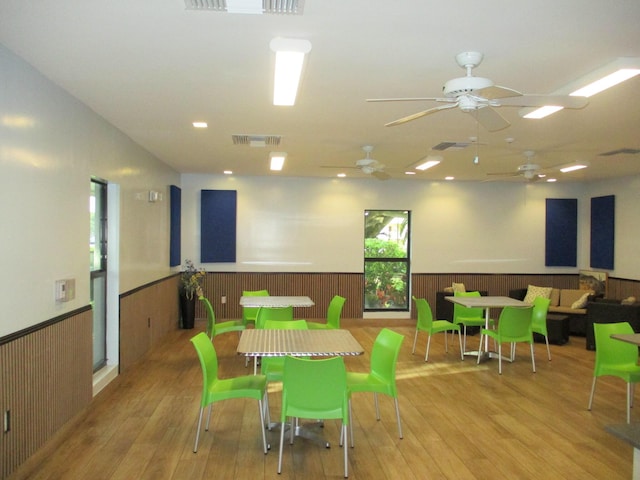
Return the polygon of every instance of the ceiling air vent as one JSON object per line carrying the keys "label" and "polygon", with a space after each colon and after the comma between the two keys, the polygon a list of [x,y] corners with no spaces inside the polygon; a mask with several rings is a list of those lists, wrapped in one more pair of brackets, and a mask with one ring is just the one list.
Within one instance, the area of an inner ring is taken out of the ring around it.
{"label": "ceiling air vent", "polygon": [[599,154],[599,156],[612,156],[620,154],[636,154],[640,153],[640,149],[630,148],[623,148],[619,149]]}
{"label": "ceiling air vent", "polygon": [[186,10],[214,11],[234,13],[263,14],[303,15],[304,0],[185,0]]}
{"label": "ceiling air vent", "polygon": [[432,147],[432,151],[433,150],[443,151],[449,149],[463,149],[467,147],[472,144],[469,142],[441,142],[441,143]]}
{"label": "ceiling air vent", "polygon": [[278,135],[261,135],[236,134],[232,135],[233,145],[245,145],[253,147],[278,146],[280,145],[281,139],[282,137]]}

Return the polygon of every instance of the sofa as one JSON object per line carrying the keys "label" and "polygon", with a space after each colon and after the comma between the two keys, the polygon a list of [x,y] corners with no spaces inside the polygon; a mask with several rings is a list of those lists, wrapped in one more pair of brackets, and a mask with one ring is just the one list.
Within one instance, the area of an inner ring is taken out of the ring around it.
{"label": "sofa", "polygon": [[586,346],[587,350],[596,350],[593,327],[594,323],[605,323],[628,322],[636,333],[640,333],[640,302],[628,304],[622,304],[620,300],[606,299],[595,299],[587,304],[586,325]]}
{"label": "sofa", "polygon": [[[586,306],[590,300],[595,298],[592,291],[577,289],[562,289],[552,288],[550,294],[550,304],[548,314],[554,314],[565,315],[569,317],[569,330],[571,335],[586,336],[587,330],[587,310]],[[510,290],[509,296],[520,300],[524,300],[529,288],[518,289]],[[586,293],[590,293],[584,302],[585,306],[582,308],[574,308],[574,304],[583,297]]]}

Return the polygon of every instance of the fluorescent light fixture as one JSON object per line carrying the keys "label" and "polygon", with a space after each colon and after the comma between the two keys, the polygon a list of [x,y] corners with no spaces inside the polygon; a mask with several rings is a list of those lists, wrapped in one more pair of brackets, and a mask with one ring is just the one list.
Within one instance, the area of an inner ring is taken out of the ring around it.
{"label": "fluorescent light fixture", "polygon": [[577,163],[579,164],[574,164],[566,166],[567,167],[560,168],[561,173],[565,173],[578,170],[583,169],[588,167],[588,165],[583,163]]}
{"label": "fluorescent light fixture", "polygon": [[445,180],[450,181],[454,180],[456,178],[452,176],[447,176],[446,175]]}
{"label": "fluorescent light fixture", "polygon": [[226,175],[231,175],[234,173],[230,170],[225,170],[222,172]]}
{"label": "fluorescent light fixture", "polygon": [[406,171],[405,174],[408,175],[414,175],[417,173],[413,171]]}
{"label": "fluorescent light fixture", "polygon": [[339,173],[338,172],[337,177],[341,178],[345,178],[346,176],[346,174],[344,173]]}
{"label": "fluorescent light fixture", "polygon": [[539,119],[543,118],[563,109],[563,107],[559,106],[543,106],[523,116],[523,118],[535,119]]}
{"label": "fluorescent light fixture", "polygon": [[550,178],[546,180],[547,182],[552,183],[557,181],[557,179],[555,178]]}
{"label": "fluorescent light fixture", "polygon": [[270,42],[270,47],[276,54],[273,104],[281,106],[293,106],[295,102],[302,72],[305,56],[311,49],[311,44],[308,40],[302,39],[290,39],[277,37]]}
{"label": "fluorescent light fixture", "polygon": [[193,127],[198,128],[207,128],[208,126],[209,125],[205,122],[193,122]]}
{"label": "fluorescent light fixture", "polygon": [[284,152],[270,152],[270,170],[274,171],[278,171],[282,170],[287,154]]}
{"label": "fluorescent light fixture", "polygon": [[428,156],[424,158],[419,162],[421,162],[414,169],[423,171],[433,167],[437,165],[441,162],[442,158],[443,157],[437,156]]}
{"label": "fluorescent light fixture", "polygon": [[640,69],[637,68],[633,69],[620,69],[614,72],[569,94],[572,96],[581,96],[590,97],[602,91],[612,87],[622,82],[634,77],[640,73]]}

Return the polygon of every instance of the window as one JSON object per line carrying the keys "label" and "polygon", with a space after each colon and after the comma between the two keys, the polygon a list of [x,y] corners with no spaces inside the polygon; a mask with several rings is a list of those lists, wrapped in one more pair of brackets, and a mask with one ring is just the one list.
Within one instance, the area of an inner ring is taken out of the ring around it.
{"label": "window", "polygon": [[93,372],[97,371],[106,364],[107,359],[106,348],[106,309],[107,275],[106,265],[107,259],[106,215],[107,209],[107,184],[92,179],[91,183],[90,206],[90,237],[89,241],[90,259],[90,279],[91,301],[93,312]]}
{"label": "window", "polygon": [[410,212],[406,211],[382,210],[366,210],[365,214],[364,251],[364,311],[408,311],[409,285],[410,272],[409,267],[409,250]]}

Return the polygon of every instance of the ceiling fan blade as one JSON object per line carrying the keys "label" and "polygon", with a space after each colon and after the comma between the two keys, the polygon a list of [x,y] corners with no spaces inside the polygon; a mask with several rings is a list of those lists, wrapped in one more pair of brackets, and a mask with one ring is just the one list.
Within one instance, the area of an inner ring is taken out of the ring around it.
{"label": "ceiling fan blade", "polygon": [[441,106],[433,108],[420,112],[404,117],[389,123],[385,124],[386,127],[399,125],[422,117],[431,114],[435,113],[439,111],[454,108],[458,106],[458,102],[450,104]]}
{"label": "ceiling fan blade", "polygon": [[322,168],[341,169],[359,169],[359,167],[353,166],[347,166],[329,165],[323,165],[319,167]]}
{"label": "ceiling fan blade", "polygon": [[390,175],[383,171],[378,170],[371,173],[375,177],[379,180],[388,180],[390,177],[391,179]]}
{"label": "ceiling fan blade", "polygon": [[571,109],[579,109],[583,108],[589,103],[587,97],[563,95],[533,95],[525,94],[519,97],[499,99],[498,103],[505,106],[526,107],[559,106]]}
{"label": "ceiling fan blade", "polygon": [[444,102],[451,103],[456,102],[456,98],[448,98],[426,97],[409,97],[405,98],[384,98],[370,99],[366,99],[367,102],[392,102],[413,101],[429,101]]}
{"label": "ceiling fan blade", "polygon": [[473,93],[476,95],[489,100],[505,98],[518,97],[523,95],[522,93],[512,89],[495,85],[490,87],[485,88]]}
{"label": "ceiling fan blade", "polygon": [[497,112],[489,106],[485,106],[477,109],[474,115],[476,119],[483,127],[492,132],[501,130],[510,126],[510,123],[505,119]]}

